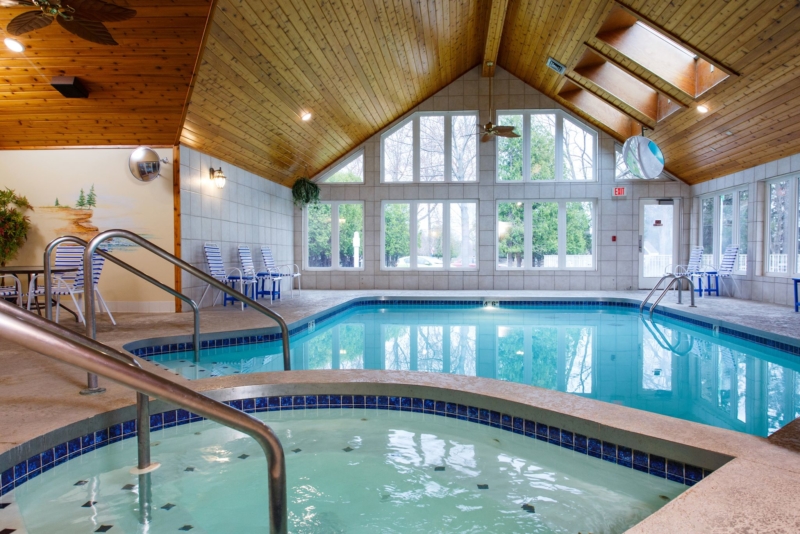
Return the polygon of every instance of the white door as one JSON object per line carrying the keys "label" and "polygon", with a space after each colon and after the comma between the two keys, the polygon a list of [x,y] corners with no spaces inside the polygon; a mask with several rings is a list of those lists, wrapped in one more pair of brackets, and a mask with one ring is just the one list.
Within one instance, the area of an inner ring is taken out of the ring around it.
{"label": "white door", "polygon": [[678,242],[680,218],[679,199],[641,199],[639,214],[639,289],[652,289],[663,275],[667,269],[677,264],[680,260],[677,253],[679,249]]}

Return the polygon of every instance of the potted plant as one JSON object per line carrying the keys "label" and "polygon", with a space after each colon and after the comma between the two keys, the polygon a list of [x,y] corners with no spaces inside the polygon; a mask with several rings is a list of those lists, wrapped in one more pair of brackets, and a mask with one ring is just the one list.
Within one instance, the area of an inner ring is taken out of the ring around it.
{"label": "potted plant", "polygon": [[294,204],[302,209],[305,205],[318,203],[319,199],[319,187],[308,178],[306,177],[300,177],[294,184],[292,188],[292,193],[294,201]]}
{"label": "potted plant", "polygon": [[27,210],[33,208],[25,197],[16,195],[13,190],[7,188],[0,192],[0,266],[5,266],[7,262],[15,258],[19,250],[27,239],[27,235],[31,225],[29,217],[23,213]]}

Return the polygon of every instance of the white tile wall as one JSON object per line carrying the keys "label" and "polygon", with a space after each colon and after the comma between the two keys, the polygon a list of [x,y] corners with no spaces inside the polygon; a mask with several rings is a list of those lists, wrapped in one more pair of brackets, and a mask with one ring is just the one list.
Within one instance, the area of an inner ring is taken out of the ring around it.
{"label": "white tile wall", "polygon": [[[207,271],[202,245],[209,241],[218,243],[221,248],[223,259],[229,267],[240,267],[237,252],[238,244],[250,245],[257,266],[260,265],[260,245],[270,245],[277,263],[293,263],[293,207],[291,190],[227,163],[221,161],[187,147],[181,146],[180,192],[181,198],[181,258],[195,266]],[[198,302],[206,285],[185,272],[182,282],[183,293]],[[227,178],[226,186],[222,189],[217,189],[209,178],[210,167],[217,169],[221,167]],[[210,291],[200,306],[209,306],[213,298]]]}
{"label": "white tile wall", "polygon": [[750,202],[748,213],[748,252],[747,275],[735,275],[736,285],[728,284],[726,288],[735,297],[783,305],[793,305],[793,283],[790,277],[784,276],[766,275],[764,266],[766,197],[767,191],[765,180],[783,175],[798,176],[800,169],[800,153],[706,182],[692,186],[693,203],[691,223],[691,245],[699,244],[700,238],[699,219],[700,197],[739,186],[748,185]]}
{"label": "white tile wall", "polygon": [[[682,259],[688,256],[691,187],[682,183],[637,183],[630,186],[632,191],[626,200],[611,200],[614,183],[614,139],[603,132],[599,132],[599,183],[539,183],[495,184],[495,143],[479,143],[479,182],[472,184],[442,184],[380,185],[380,131],[354,150],[365,147],[365,183],[357,185],[320,185],[322,200],[365,200],[365,270],[359,273],[303,271],[303,287],[323,289],[543,289],[623,290],[638,287],[638,230],[639,198],[683,198]],[[589,272],[561,272],[545,271],[507,272],[495,270],[495,200],[505,198],[598,198],[597,229],[597,270]],[[380,270],[380,205],[384,199],[479,199],[479,273],[390,272]],[[489,80],[480,76],[480,67],[472,70],[409,112],[436,110],[480,110],[480,123],[489,121]],[[494,84],[494,109],[563,109],[552,100],[498,67]],[[303,256],[302,211],[294,210],[294,256],[299,262]],[[617,236],[617,242],[611,242],[611,236]]]}

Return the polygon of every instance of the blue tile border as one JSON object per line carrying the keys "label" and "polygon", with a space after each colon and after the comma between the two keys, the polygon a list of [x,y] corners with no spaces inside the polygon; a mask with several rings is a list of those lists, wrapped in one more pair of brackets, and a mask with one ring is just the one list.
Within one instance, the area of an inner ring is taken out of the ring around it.
{"label": "blue tile border", "polygon": [[[396,396],[320,394],[316,395],[291,395],[248,398],[223,402],[236,409],[250,413],[256,412],[328,409],[372,409],[424,413],[476,423],[508,431],[658,477],[691,486],[708,476],[712,471],[566,430],[506,414],[477,407],[430,399]],[[77,437],[36,454],[0,473],[0,495],[4,495],[29,480],[67,461],[114,443],[135,437],[137,433],[135,419]],[[150,431],[156,431],[206,419],[181,408],[150,415]]]}
{"label": "blue tile border", "polygon": [[[440,307],[471,309],[484,307],[488,302],[496,302],[500,309],[519,309],[565,307],[610,308],[638,309],[640,304],[631,302],[596,300],[542,300],[518,301],[486,299],[478,300],[366,299],[347,303],[319,316],[303,319],[301,324],[290,329],[290,337],[305,332],[308,328],[308,322],[313,320],[316,326],[354,308],[370,306],[393,307],[413,306]],[[795,345],[775,340],[770,338],[719,325],[719,333],[728,335],[792,355],[800,356],[800,342]],[[283,339],[280,332],[266,334],[229,337],[201,340],[201,349],[208,349],[273,342]],[[195,345],[190,341],[178,343],[174,342],[126,349],[134,355],[147,359],[152,356],[193,350]],[[713,331],[714,323],[697,319],[659,307],[654,310],[654,314],[697,326]],[[649,310],[650,305],[646,305],[644,309]]]}

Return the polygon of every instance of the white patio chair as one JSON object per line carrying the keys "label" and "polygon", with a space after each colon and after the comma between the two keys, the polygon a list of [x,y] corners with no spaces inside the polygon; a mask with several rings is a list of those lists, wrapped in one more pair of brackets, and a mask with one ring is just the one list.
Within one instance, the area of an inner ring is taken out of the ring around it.
{"label": "white patio chair", "polygon": [[[718,267],[706,268],[695,274],[700,280],[701,288],[702,286],[702,277],[705,276],[707,281],[707,286],[704,292],[709,295],[714,294],[720,297],[720,284],[727,279],[731,280],[735,288],[738,290],[738,285],[733,275],[739,250],[739,245],[728,245],[724,252]],[[711,279],[713,278],[715,282],[712,287]]]}
{"label": "white patio chair", "polygon": [[301,274],[299,268],[296,264],[287,264],[277,265],[273,257],[270,246],[265,245],[260,247],[265,270],[269,272],[274,281],[277,281],[278,293],[278,298],[280,298],[280,289],[282,281],[287,278],[290,282],[290,293],[293,299],[294,281],[296,277],[298,284],[298,291],[301,291],[301,284],[300,280]]}
{"label": "white patio chair", "polygon": [[[204,251],[210,275],[217,280],[235,289],[236,284],[239,283],[239,291],[247,296],[250,289],[254,292],[257,281],[254,277],[249,277],[243,274],[241,270],[236,268],[227,269],[222,259],[220,248],[218,244],[209,242],[204,244]],[[214,299],[212,306],[216,304],[219,294],[222,294],[223,300],[223,306],[226,306],[228,301],[232,303],[239,300],[221,291]],[[212,286],[208,285],[204,291],[199,302],[202,303],[208,289]],[[242,310],[245,305],[242,301]]]}
{"label": "white patio chair", "polygon": [[[9,273],[5,274],[0,274],[0,298],[7,300],[15,297],[18,306],[22,306],[22,295],[23,297],[22,285],[18,277],[12,274]],[[13,281],[13,285],[6,285],[9,283],[4,280],[8,278]]]}
{"label": "white patio chair", "polygon": [[255,292],[255,298],[269,294],[272,303],[272,292],[265,289],[266,278],[272,278],[270,272],[265,270],[256,270],[249,245],[238,245],[237,249],[243,274],[247,277],[253,277],[257,282]]}

